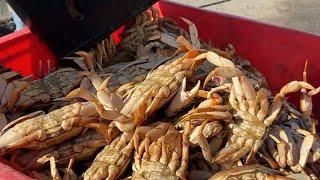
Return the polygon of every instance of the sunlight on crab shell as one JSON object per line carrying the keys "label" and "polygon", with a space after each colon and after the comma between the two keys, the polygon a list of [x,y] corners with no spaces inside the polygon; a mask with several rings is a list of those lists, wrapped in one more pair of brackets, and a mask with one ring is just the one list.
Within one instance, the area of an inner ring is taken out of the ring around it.
{"label": "sunlight on crab shell", "polygon": [[[293,81],[284,85],[278,93],[273,97],[264,76],[247,61],[238,56],[234,48],[230,45],[224,50],[217,49],[199,40],[197,28],[193,22],[181,16],[181,21],[188,25],[188,33],[177,26],[174,21],[159,16],[155,9],[151,9],[136,17],[134,21],[126,26],[120,35],[122,39],[117,45],[111,36],[100,42],[88,52],[82,51],[76,52],[74,57],[64,58],[64,62],[74,61],[77,68],[62,68],[37,81],[22,79],[17,73],[5,68],[0,69],[0,90],[3,118],[16,116],[21,117],[6,125],[0,137],[0,152],[13,163],[23,166],[23,171],[34,178],[75,179],[78,175],[85,179],[117,179],[127,176],[134,179],[193,179],[210,179],[243,178],[314,178],[319,177],[320,141],[315,129],[317,121],[312,115],[312,97],[319,93],[320,88],[315,88],[307,82],[307,62],[304,69],[303,81]],[[300,110],[287,102],[286,95],[294,92],[301,92]],[[32,108],[45,110],[26,115]]]}

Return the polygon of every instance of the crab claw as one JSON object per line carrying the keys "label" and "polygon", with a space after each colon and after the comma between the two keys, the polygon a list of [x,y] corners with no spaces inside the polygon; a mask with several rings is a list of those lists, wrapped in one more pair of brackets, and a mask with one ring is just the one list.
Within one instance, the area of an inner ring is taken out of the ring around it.
{"label": "crab claw", "polygon": [[166,113],[166,116],[169,117],[173,116],[181,109],[190,104],[195,97],[198,93],[200,86],[200,81],[198,81],[198,82],[194,88],[191,91],[187,92],[186,89],[186,78],[184,78],[182,82],[182,84],[178,92],[173,99],[165,113]]}
{"label": "crab claw", "polygon": [[239,69],[235,67],[218,67],[209,73],[209,74],[206,78],[203,85],[203,88],[205,88],[208,83],[213,77],[217,76],[225,78],[230,78],[240,76],[244,75],[243,74],[240,69]]}
{"label": "crab claw", "polygon": [[217,76],[225,78],[230,78],[238,76],[242,76],[243,74],[240,69],[236,68],[235,64],[230,60],[219,55],[214,52],[210,51],[207,52],[199,55],[195,58],[196,61],[201,59],[205,59],[207,60],[214,65],[218,67],[216,68],[206,77],[203,87],[206,87],[207,84],[211,78]]}
{"label": "crab claw", "polygon": [[187,19],[182,17],[180,17],[184,22],[188,24],[189,28],[189,30],[191,41],[194,47],[198,49],[202,48],[201,47],[201,46],[198,36],[198,32],[196,27],[194,23]]}
{"label": "crab claw", "polygon": [[315,88],[313,86],[306,82],[302,81],[293,81],[289,83],[282,87],[279,93],[278,94],[282,96],[284,96],[289,93],[296,92],[301,89],[303,88],[309,90],[314,90]]}
{"label": "crab claw", "polygon": [[221,67],[226,67],[233,68],[235,67],[234,63],[230,60],[218,55],[218,54],[215,53],[211,51],[208,51],[208,52],[201,54],[195,58],[196,60],[200,59],[204,59],[204,58],[208,60],[211,63],[216,66]]}

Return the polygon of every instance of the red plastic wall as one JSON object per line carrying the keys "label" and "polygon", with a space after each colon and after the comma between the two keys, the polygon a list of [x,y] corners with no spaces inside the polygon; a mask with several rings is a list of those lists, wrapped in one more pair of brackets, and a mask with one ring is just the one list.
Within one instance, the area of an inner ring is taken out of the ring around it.
{"label": "red plastic wall", "polygon": [[[320,72],[320,55],[319,51],[320,47],[320,36],[296,31],[289,29],[274,26],[234,16],[201,10],[164,1],[160,1],[155,7],[159,8],[160,12],[163,16],[172,18],[181,24],[178,24],[186,28],[186,25],[178,18],[182,16],[189,19],[195,23],[198,28],[200,38],[212,43],[215,47],[225,48],[228,43],[232,44],[236,49],[239,55],[247,59],[265,75],[273,91],[276,92],[280,87],[291,80],[302,80],[302,72],[305,60],[309,59],[308,74],[308,81],[315,86],[319,86],[320,82],[317,73]],[[30,33],[29,28],[25,28],[15,33],[0,38],[0,63],[10,67],[23,73],[23,75],[33,74],[37,77],[41,77],[48,72],[47,58],[50,62],[50,66],[55,67],[54,57],[44,44],[34,34]],[[13,179],[25,179],[25,175],[15,176],[20,173],[0,163],[0,179],[11,179],[7,177],[13,177]],[[319,117],[320,98],[319,96],[314,99],[315,109],[314,114]],[[39,61],[42,61],[42,71],[39,73]],[[114,33],[115,37],[117,37],[117,33]]]}
{"label": "red plastic wall", "polygon": [[10,179],[15,180],[31,180],[31,178],[25,175],[9,166],[4,162],[0,162],[0,180],[12,180]]}
{"label": "red plastic wall", "polygon": [[34,34],[31,33],[28,27],[24,27],[24,28],[18,31],[2,37],[0,39],[0,64],[4,65],[13,69],[19,72],[24,76],[31,75],[35,79],[42,77],[50,72],[49,71],[54,69],[56,65],[55,57],[49,50],[45,44]]}

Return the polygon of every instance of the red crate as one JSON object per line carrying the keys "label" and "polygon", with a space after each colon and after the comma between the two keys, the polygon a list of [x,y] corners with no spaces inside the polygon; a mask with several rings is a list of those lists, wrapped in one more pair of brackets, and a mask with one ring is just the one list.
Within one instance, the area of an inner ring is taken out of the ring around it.
{"label": "red crate", "polygon": [[19,72],[25,76],[31,75],[35,79],[42,77],[47,74],[48,74],[50,70],[54,70],[56,63],[54,55],[50,51],[46,45],[39,39],[37,35],[31,33],[29,28],[26,26],[20,30],[0,38],[0,64],[4,65],[13,69]]}
{"label": "red crate", "polygon": [[[309,60],[308,73],[308,82],[315,86],[320,86],[320,82],[316,73],[320,71],[320,54],[318,51],[320,48],[320,36],[312,34],[275,26],[231,15],[203,10],[198,9],[165,1],[161,1],[154,5],[164,17],[168,17],[177,21],[181,27],[188,28],[178,17],[182,16],[189,19],[195,23],[199,32],[200,38],[212,43],[215,47],[224,48],[231,43],[236,49],[239,55],[251,61],[252,64],[265,75],[273,92],[278,91],[284,84],[293,80],[301,80],[303,68],[305,60]],[[26,28],[24,29],[15,33],[0,38],[0,63],[10,67],[23,73],[23,75],[33,74],[37,77],[41,77],[48,72],[48,67],[47,58],[50,66],[55,67],[54,56],[40,40]],[[16,171],[7,167],[0,163],[0,179],[5,179],[10,176],[17,175]],[[314,105],[314,114],[319,118],[320,104],[320,95],[313,99]],[[21,174],[17,179],[23,179],[26,177]],[[40,65],[43,71],[39,72]],[[39,60],[44,62],[39,65]]]}

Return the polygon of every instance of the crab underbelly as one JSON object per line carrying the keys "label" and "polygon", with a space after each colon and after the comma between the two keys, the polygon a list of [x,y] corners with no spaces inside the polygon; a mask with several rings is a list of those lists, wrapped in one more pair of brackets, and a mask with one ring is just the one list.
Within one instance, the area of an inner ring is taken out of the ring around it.
{"label": "crab underbelly", "polygon": [[262,139],[262,138],[264,135],[266,128],[266,127],[263,122],[259,121],[258,122],[254,121],[242,121],[239,125],[239,126],[242,131],[243,132],[238,132],[242,135],[244,135],[244,134],[248,137],[256,139]]}
{"label": "crab underbelly", "polygon": [[137,180],[141,179],[156,180],[166,179],[169,180],[175,180],[179,179],[175,174],[175,173],[171,171],[168,167],[164,165],[159,162],[156,162],[147,161],[143,162],[140,170],[134,174],[132,179],[136,179]]}
{"label": "crab underbelly", "polygon": [[[127,116],[130,116],[131,112],[137,108],[141,108],[142,104],[146,106],[146,108],[150,106],[155,99],[159,97],[159,92],[166,92],[162,96],[160,101],[157,105],[157,109],[161,108],[164,105],[172,99],[178,90],[178,89],[182,81],[178,79],[172,74],[168,71],[164,70],[156,70],[146,79],[135,87],[135,89],[130,98],[126,104],[121,111],[121,113]],[[154,112],[150,112],[147,116],[153,113]]]}

